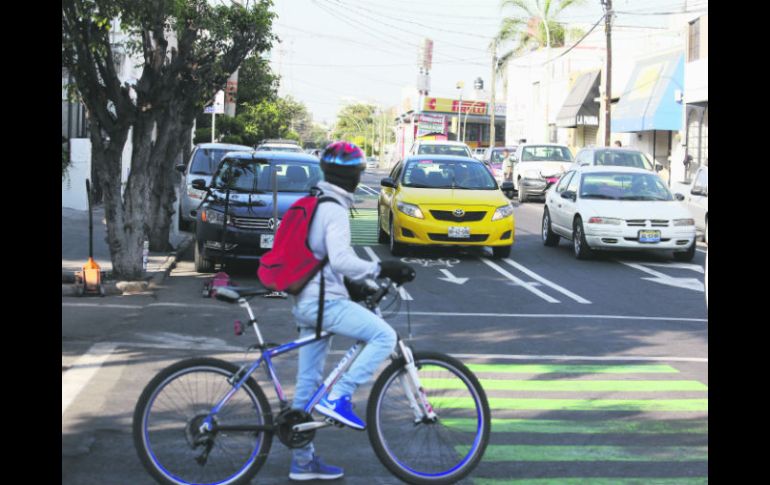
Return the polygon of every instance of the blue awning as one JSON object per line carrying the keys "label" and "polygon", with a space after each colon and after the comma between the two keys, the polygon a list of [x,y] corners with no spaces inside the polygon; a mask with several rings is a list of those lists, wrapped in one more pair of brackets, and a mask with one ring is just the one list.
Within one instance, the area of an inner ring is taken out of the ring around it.
{"label": "blue awning", "polygon": [[611,132],[635,132],[655,130],[677,131],[682,127],[682,104],[675,99],[675,91],[683,91],[684,53],[677,52],[646,59],[637,63],[628,83],[612,113]]}

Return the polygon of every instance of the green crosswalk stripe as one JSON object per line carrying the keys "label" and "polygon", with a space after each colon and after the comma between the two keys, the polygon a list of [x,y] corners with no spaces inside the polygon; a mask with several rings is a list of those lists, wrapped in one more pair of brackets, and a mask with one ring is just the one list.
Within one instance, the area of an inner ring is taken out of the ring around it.
{"label": "green crosswalk stripe", "polygon": [[678,373],[678,370],[668,365],[656,364],[622,365],[594,365],[562,364],[468,364],[467,367],[475,373],[511,373],[534,374],[565,373],[597,374],[608,373]]}
{"label": "green crosswalk stripe", "polygon": [[[708,387],[697,381],[667,380],[612,380],[608,381],[574,380],[567,381],[561,380],[518,380],[480,379],[480,383],[486,391],[495,390],[552,392],[666,392],[689,391],[707,391]],[[420,382],[428,389],[465,389],[466,385],[463,381],[456,379],[424,378]]]}
{"label": "green crosswalk stripe", "polygon": [[[622,461],[627,462],[671,462],[708,461],[708,446],[644,446],[570,445],[488,445],[482,460],[486,462],[593,462],[597,461],[608,462]],[[454,449],[462,455],[467,453],[470,447],[458,446]]]}
{"label": "green crosswalk stripe", "polygon": [[476,485],[708,485],[708,477],[665,477],[661,478],[655,477],[613,477],[609,478],[593,477],[559,477],[557,478],[519,479],[498,479],[474,478],[472,482]]}
{"label": "green crosswalk stripe", "polygon": [[[708,434],[708,419],[647,420],[639,421],[611,420],[582,421],[562,420],[530,419],[504,419],[492,418],[491,428],[493,433],[532,433],[555,434],[696,434]],[[441,418],[443,425],[455,430],[465,432],[475,432],[477,428],[477,420],[466,418]]]}
{"label": "green crosswalk stripe", "polygon": [[[615,411],[662,412],[699,412],[708,410],[708,399],[563,399],[533,399],[511,398],[493,398],[488,398],[489,408],[500,410],[548,410],[571,411]],[[475,409],[475,403],[472,398],[458,397],[434,396],[429,399],[434,407],[453,409]]]}
{"label": "green crosswalk stripe", "polygon": [[350,216],[351,232],[351,240],[353,245],[376,245],[378,233],[377,222],[377,213],[376,209],[359,209]]}

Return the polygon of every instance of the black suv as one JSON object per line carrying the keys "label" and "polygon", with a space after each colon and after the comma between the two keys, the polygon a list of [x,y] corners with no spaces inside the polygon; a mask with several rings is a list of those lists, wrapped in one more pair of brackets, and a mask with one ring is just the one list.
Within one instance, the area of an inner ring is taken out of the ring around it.
{"label": "black suv", "polygon": [[[308,154],[285,152],[232,152],[225,156],[214,175],[208,188],[203,180],[192,181],[194,185],[209,192],[207,199],[197,214],[194,248],[195,269],[199,272],[213,272],[215,263],[238,261],[256,261],[272,247],[275,232],[285,211],[298,199],[309,194],[311,189],[323,178],[318,159]],[[273,177],[276,181],[274,192]],[[278,204],[273,204],[274,196]],[[229,188],[229,201],[226,195]]]}

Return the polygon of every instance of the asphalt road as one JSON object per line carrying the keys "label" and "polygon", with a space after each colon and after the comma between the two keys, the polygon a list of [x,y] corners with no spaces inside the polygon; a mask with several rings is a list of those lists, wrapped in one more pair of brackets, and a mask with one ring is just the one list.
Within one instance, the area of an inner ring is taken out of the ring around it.
{"label": "asphalt road", "polygon": [[[555,248],[543,247],[538,234],[543,203],[515,204],[516,240],[510,259],[493,261],[489,251],[420,250],[404,258],[417,267],[418,278],[405,288],[409,299],[389,321],[404,337],[411,332],[414,348],[439,350],[458,356],[475,368],[493,403],[492,439],[484,459],[467,484],[607,484],[642,483],[681,484],[708,483],[708,323],[702,288],[705,248],[700,248],[691,264],[674,263],[669,258],[630,253],[608,254],[589,261],[576,261],[566,241]],[[62,484],[153,484],[136,457],[130,431],[133,408],[144,386],[158,370],[181,358],[207,355],[241,363],[254,334],[233,335],[232,320],[247,318],[240,308],[200,297],[205,276],[195,273],[188,253],[155,295],[93,299],[62,298],[63,407],[62,412]],[[398,483],[376,459],[365,434],[349,430],[322,430],[316,435],[317,448],[326,461],[346,468],[346,477],[337,483],[360,484]],[[283,342],[297,337],[291,321],[289,300],[257,298],[253,301],[266,339]],[[253,483],[286,484],[290,453],[276,440],[267,463]],[[277,362],[283,388],[292,395],[295,367],[293,355]],[[385,246],[363,243],[355,248],[362,258],[391,259]],[[227,269],[240,286],[255,284],[254,267]],[[352,341],[336,336],[328,369]],[[363,415],[368,389],[361,389],[354,400]],[[363,181],[377,191],[380,174],[372,174]],[[374,198],[361,193],[361,206],[372,206]],[[267,385],[266,392],[276,407],[275,392]]]}

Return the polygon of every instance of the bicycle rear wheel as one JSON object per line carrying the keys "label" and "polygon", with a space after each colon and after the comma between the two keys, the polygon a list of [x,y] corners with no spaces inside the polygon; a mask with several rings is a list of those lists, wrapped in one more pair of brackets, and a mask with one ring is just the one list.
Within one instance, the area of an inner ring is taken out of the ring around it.
{"label": "bicycle rear wheel", "polygon": [[485,392],[472,372],[459,361],[444,354],[428,352],[416,352],[414,358],[419,378],[427,399],[437,416],[435,420],[417,420],[410,403],[404,381],[409,378],[402,361],[396,361],[386,368],[376,381],[369,399],[367,410],[368,432],[374,451],[384,466],[401,479],[411,484],[447,484],[454,483],[466,476],[479,464],[489,440],[491,416]]}
{"label": "bicycle rear wheel", "polygon": [[215,359],[201,358],[182,361],[162,370],[145,388],[136,405],[133,421],[133,433],[134,443],[141,462],[151,475],[160,483],[172,485],[203,484],[239,484],[248,482],[265,462],[272,440],[272,431],[254,430],[255,426],[272,427],[272,417],[269,403],[260,387],[251,378],[237,391],[213,418],[213,432],[201,433],[200,428],[204,420],[220,400],[233,388],[226,380],[239,369],[235,365]]}

